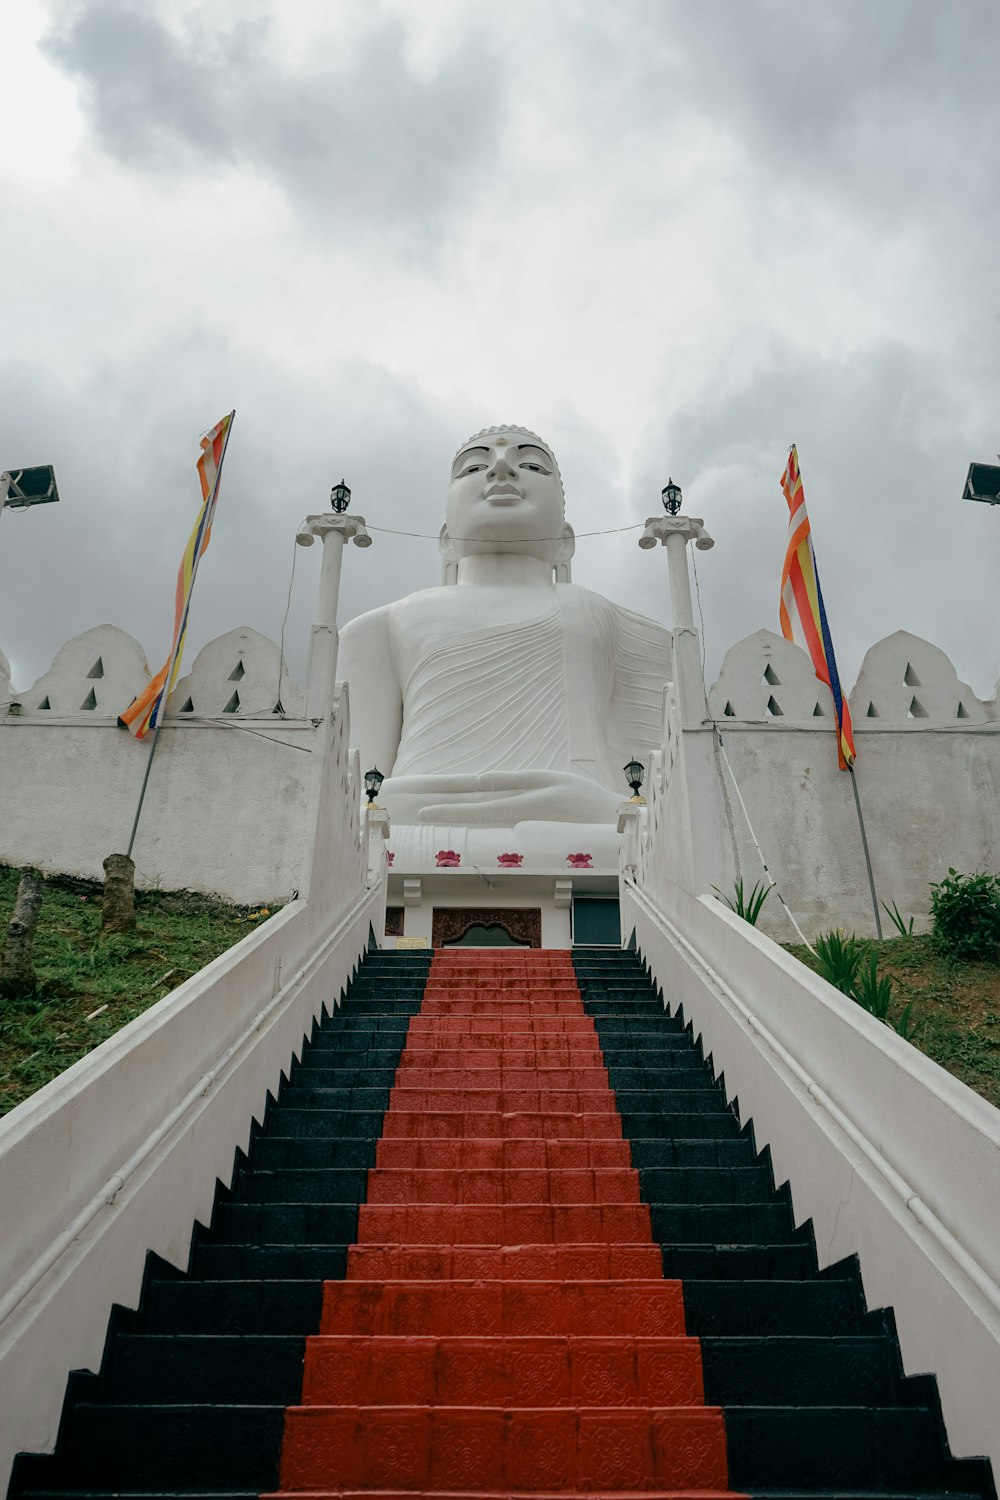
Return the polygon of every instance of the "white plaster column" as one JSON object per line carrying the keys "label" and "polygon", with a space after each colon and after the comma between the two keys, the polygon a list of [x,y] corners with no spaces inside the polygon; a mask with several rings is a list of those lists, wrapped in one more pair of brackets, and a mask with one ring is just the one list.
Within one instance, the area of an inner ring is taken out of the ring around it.
{"label": "white plaster column", "polygon": [[646,551],[659,543],[667,548],[667,555],[673,626],[672,641],[674,680],[682,726],[700,725],[707,719],[708,711],[698,635],[694,620],[686,551],[688,542],[694,541],[699,550],[709,550],[715,543],[705,530],[703,520],[695,517],[664,515],[647,519],[645,529],[637,545]]}
{"label": "white plaster column", "polygon": [[377,804],[368,804],[364,811],[368,877],[369,886],[375,885],[381,880],[386,867],[384,848],[391,830],[389,811]]}
{"label": "white plaster column", "polygon": [[343,551],[349,539],[360,547],[369,547],[373,541],[366,529],[364,516],[325,513],[307,517],[296,538],[299,545],[312,546],[317,536],[322,540],[323,553],[314,624],[311,633],[306,686],[306,717],[316,721],[329,715],[336,679],[338,644],[337,618]]}

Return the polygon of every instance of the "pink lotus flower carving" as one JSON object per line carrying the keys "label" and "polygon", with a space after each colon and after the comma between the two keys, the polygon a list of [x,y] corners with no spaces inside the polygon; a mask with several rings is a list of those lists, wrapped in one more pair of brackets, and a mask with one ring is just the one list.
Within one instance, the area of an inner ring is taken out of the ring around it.
{"label": "pink lotus flower carving", "polygon": [[395,852],[387,850],[386,855],[387,864],[391,867],[394,861],[395,857]]}
{"label": "pink lotus flower carving", "polygon": [[571,853],[566,856],[567,862],[572,868],[592,868],[592,854],[588,853]]}
{"label": "pink lotus flower carving", "polygon": [[440,850],[435,856],[436,867],[459,867],[461,860],[461,856],[459,852],[452,850]]}
{"label": "pink lotus flower carving", "polygon": [[505,853],[497,856],[498,865],[502,868],[519,868],[523,863],[524,855],[516,853]]}

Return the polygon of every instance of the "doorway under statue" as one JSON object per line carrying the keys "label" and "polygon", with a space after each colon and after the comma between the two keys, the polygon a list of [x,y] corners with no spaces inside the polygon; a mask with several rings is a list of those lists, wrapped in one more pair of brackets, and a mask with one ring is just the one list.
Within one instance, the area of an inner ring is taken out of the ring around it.
{"label": "doorway under statue", "polygon": [[541,909],[459,908],[434,908],[432,922],[432,946],[436,948],[460,946],[467,947],[518,947],[541,948]]}

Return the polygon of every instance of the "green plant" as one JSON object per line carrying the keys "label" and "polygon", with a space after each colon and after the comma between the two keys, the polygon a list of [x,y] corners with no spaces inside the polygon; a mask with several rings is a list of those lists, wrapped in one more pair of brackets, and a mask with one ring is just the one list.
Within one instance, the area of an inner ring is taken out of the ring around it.
{"label": "green plant", "polygon": [[743,881],[741,877],[734,885],[734,898],[727,897],[717,886],[713,886],[721,898],[738,916],[752,925],[756,925],[761,909],[773,886],[757,882],[749,894],[745,894]]}
{"label": "green plant", "polygon": [[845,935],[838,928],[816,938],[814,945],[818,970],[821,976],[845,994],[853,996],[857,981],[858,971],[868,945],[853,935]]}
{"label": "green plant", "polygon": [[878,974],[878,955],[870,947],[863,955],[858,965],[854,985],[851,992],[853,998],[867,1011],[880,1021],[886,1022],[892,997],[892,986],[888,976]]}
{"label": "green plant", "polygon": [[891,908],[883,901],[881,904],[889,917],[894,926],[902,937],[912,936],[914,932],[914,916],[910,916],[908,922],[904,920],[894,901]]}
{"label": "green plant", "polygon": [[903,1039],[912,1043],[923,1028],[925,1023],[924,1018],[918,1018],[913,1016],[913,1002],[909,1001],[897,1019],[889,1022],[892,1027]]}
{"label": "green plant", "polygon": [[1000,878],[984,871],[965,875],[950,867],[947,876],[940,883],[931,883],[932,939],[937,950],[945,956],[961,961],[996,959],[1000,933]]}

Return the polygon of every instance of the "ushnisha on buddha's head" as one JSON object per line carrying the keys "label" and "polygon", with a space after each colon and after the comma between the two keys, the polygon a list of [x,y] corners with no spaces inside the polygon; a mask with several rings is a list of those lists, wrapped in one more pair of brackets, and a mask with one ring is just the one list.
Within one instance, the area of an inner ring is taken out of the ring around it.
{"label": "ushnisha on buddha's head", "polygon": [[494,552],[533,556],[552,566],[572,555],[573,531],[565,522],[565,499],[560,475],[552,450],[538,435],[521,426],[492,426],[474,435],[459,448],[452,463],[447,500],[447,519],[441,540],[454,558]]}

